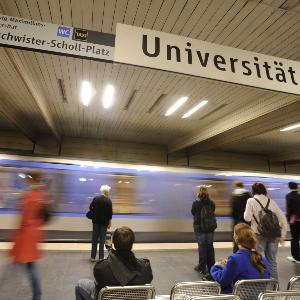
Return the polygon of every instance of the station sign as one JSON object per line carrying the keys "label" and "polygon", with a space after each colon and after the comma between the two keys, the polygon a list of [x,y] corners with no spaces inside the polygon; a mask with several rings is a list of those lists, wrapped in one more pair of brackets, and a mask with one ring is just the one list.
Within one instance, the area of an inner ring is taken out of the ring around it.
{"label": "station sign", "polygon": [[37,51],[77,57],[89,58],[97,60],[113,61],[115,36],[111,34],[103,33],[85,29],[47,23],[15,17],[3,15],[0,15],[0,45],[7,47],[19,48],[27,50]]}
{"label": "station sign", "polygon": [[276,91],[293,94],[300,95],[300,62],[284,59],[243,50],[185,37],[117,23],[114,61],[118,62],[191,75],[227,82]]}

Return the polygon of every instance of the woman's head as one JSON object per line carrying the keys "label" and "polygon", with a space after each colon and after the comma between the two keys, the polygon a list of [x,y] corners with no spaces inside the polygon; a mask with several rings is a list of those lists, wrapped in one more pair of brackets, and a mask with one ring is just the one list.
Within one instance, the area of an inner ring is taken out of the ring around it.
{"label": "woman's head", "polygon": [[251,251],[250,258],[252,263],[257,270],[262,274],[264,274],[266,267],[263,262],[261,254],[260,254],[256,251],[257,241],[256,236],[254,232],[249,225],[248,225],[244,223],[241,223],[234,226],[234,239],[237,244],[239,248],[243,248],[247,249]]}
{"label": "woman's head", "polygon": [[208,191],[207,187],[203,185],[204,186],[200,186],[198,196],[199,200],[200,199],[206,198],[208,195]]}
{"label": "woman's head", "polygon": [[111,187],[107,185],[102,185],[100,188],[101,195],[102,194],[106,196],[108,196],[110,191]]}
{"label": "woman's head", "polygon": [[244,223],[239,223],[241,224],[237,224],[234,228],[234,238],[237,244],[242,247],[250,250],[256,248],[257,241],[256,236],[254,232],[249,225],[248,225]]}
{"label": "woman's head", "polygon": [[130,251],[132,248],[133,244],[135,240],[135,236],[133,231],[128,227],[124,226],[125,227],[118,228],[114,231],[113,236],[113,242],[114,246],[117,251]]}
{"label": "woman's head", "polygon": [[267,191],[265,186],[263,186],[265,185],[259,182],[257,182],[252,185],[252,194],[255,195],[267,195]]}
{"label": "woman's head", "polygon": [[37,184],[41,183],[42,179],[43,179],[43,175],[41,171],[37,170],[33,170],[27,173],[26,174],[26,181],[30,184]]}

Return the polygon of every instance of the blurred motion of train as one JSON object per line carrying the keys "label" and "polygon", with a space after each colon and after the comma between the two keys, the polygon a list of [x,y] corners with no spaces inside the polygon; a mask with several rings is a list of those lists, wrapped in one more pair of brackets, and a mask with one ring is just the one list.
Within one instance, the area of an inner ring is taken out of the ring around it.
{"label": "blurred motion of train", "polygon": [[232,182],[237,179],[244,182],[245,188],[251,190],[251,185],[257,181],[263,182],[267,187],[269,196],[276,201],[280,208],[285,212],[285,196],[288,191],[287,183],[291,180],[300,181],[300,176],[287,175],[203,170],[197,169],[132,165],[52,158],[39,158],[2,155],[0,163],[0,230],[8,230],[14,228],[15,224],[14,218],[17,213],[19,200],[26,187],[24,180],[24,174],[33,169],[41,169],[46,176],[51,178],[50,191],[55,217],[47,228],[53,239],[65,238],[84,239],[90,231],[90,221],[86,219],[85,214],[94,196],[99,194],[99,185],[106,184],[111,185],[111,196],[114,211],[113,226],[128,225],[140,234],[140,240],[147,241],[154,241],[171,240],[186,241],[190,239],[192,232],[192,218],[190,212],[192,203],[196,197],[199,185],[207,185],[211,198],[216,202],[216,212],[218,216],[218,232],[230,232],[230,195],[233,189]]}

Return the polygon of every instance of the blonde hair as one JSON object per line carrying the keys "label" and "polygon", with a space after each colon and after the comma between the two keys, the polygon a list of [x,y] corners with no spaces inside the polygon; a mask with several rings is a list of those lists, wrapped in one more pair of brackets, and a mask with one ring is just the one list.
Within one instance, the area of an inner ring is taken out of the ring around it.
{"label": "blonde hair", "polygon": [[256,251],[257,241],[256,236],[254,232],[249,225],[244,223],[241,223],[234,226],[234,238],[237,244],[251,251],[250,259],[255,268],[262,274],[264,274],[266,267],[262,261],[262,257],[261,254]]}
{"label": "blonde hair", "polygon": [[201,187],[200,185],[198,196],[199,199],[202,199],[208,196],[208,190],[206,186],[202,185]]}

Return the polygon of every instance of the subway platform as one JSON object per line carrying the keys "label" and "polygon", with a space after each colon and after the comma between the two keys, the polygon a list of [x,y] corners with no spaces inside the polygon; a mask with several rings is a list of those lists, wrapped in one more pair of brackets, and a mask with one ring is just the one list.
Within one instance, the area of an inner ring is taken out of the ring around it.
{"label": "subway platform", "polygon": [[[71,300],[75,299],[75,295],[74,290],[77,280],[81,278],[93,278],[93,264],[89,260],[89,244],[78,244],[74,243],[62,244],[43,244],[44,252],[44,257],[38,262],[38,266],[42,281],[43,300],[52,300],[56,299]],[[137,257],[146,257],[150,259],[152,267],[154,279],[152,283],[154,285],[157,294],[169,294],[173,285],[178,282],[185,281],[195,281],[201,279],[200,275],[193,269],[197,261],[197,248],[195,243],[182,243],[180,244],[135,244],[135,252]],[[24,269],[21,265],[13,266],[9,261],[6,250],[10,247],[10,243],[0,243],[0,291],[1,299],[9,300],[22,299],[31,299],[31,292],[29,282]],[[278,255],[278,266],[280,289],[285,290],[288,282],[292,276],[300,274],[300,264],[292,263],[285,258],[290,255],[289,241],[285,246],[279,248]],[[215,243],[216,253],[216,259],[220,259],[226,257],[231,254],[231,243]]]}

